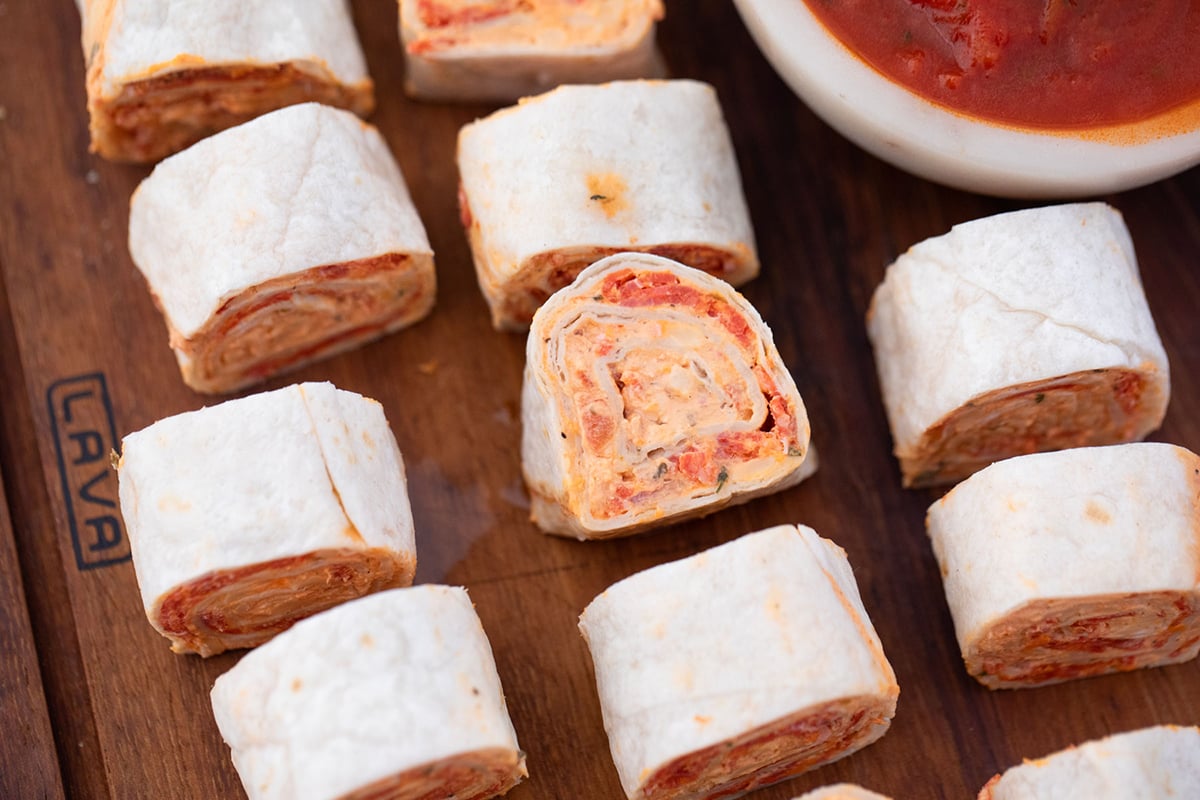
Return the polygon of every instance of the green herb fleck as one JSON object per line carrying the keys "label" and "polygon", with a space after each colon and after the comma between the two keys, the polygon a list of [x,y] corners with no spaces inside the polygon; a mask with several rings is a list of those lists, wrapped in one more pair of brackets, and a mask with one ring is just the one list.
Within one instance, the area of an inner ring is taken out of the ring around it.
{"label": "green herb fleck", "polygon": [[903,34],[903,44],[907,45],[911,43],[913,38],[912,31],[910,30],[905,30]]}
{"label": "green herb fleck", "polygon": [[717,477],[717,482],[716,491],[720,492],[722,488],[729,478],[727,467],[722,466]]}
{"label": "green herb fleck", "polygon": [[1036,395],[1034,400],[1035,404],[1041,404],[1045,399],[1045,394],[1040,392],[1036,394]]}
{"label": "green herb fleck", "polygon": [[668,465],[665,461],[659,464],[659,465],[655,473],[654,478],[657,479],[661,479],[665,475],[668,470]]}
{"label": "green herb fleck", "polygon": [[787,454],[790,457],[800,457],[804,455],[803,451],[797,447],[793,445],[788,447]]}
{"label": "green herb fleck", "polygon": [[604,298],[600,295],[595,295],[591,298],[595,301],[600,301]]}
{"label": "green herb fleck", "polygon": [[600,194],[594,194],[590,196],[590,200],[595,201],[599,201],[603,202],[609,199],[606,195]]}

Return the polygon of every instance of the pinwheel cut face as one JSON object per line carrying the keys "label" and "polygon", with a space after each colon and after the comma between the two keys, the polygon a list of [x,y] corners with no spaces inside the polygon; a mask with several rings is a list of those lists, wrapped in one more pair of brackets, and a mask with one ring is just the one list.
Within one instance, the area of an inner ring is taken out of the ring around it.
{"label": "pinwheel cut face", "polygon": [[969,671],[982,683],[992,688],[1040,686],[1079,678],[1191,660],[1200,646],[1200,598],[1196,593],[1163,591],[1138,594],[1056,599],[1029,602],[986,628],[964,655]]}
{"label": "pinwheel cut face", "polygon": [[422,55],[456,50],[489,48],[517,51],[534,47],[552,51],[609,46],[640,38],[664,14],[659,0],[592,0],[584,4],[577,0],[416,0],[401,12],[407,24],[419,35],[407,43],[408,52]]}
{"label": "pinwheel cut face", "polygon": [[450,797],[466,800],[484,800],[503,794],[520,782],[526,774],[523,757],[520,753],[499,749],[488,749],[461,755],[417,767],[379,781],[345,796],[344,800],[439,800]]}
{"label": "pinwheel cut face", "polygon": [[153,612],[152,624],[171,640],[174,653],[195,653],[208,657],[233,649],[253,647],[270,639],[301,619],[345,602],[377,591],[411,585],[416,563],[411,557],[378,548],[367,550],[324,550],[239,568],[213,572],[180,586],[162,597]]}
{"label": "pinwheel cut face", "polygon": [[238,125],[266,112],[302,102],[314,101],[355,111],[364,116],[374,107],[370,83],[357,87],[342,86],[315,65],[280,63],[260,65],[216,65],[190,69],[178,69],[126,84],[116,96],[94,101],[92,126],[96,149],[104,156],[121,161],[148,162],[158,160],[216,132]]}
{"label": "pinwheel cut face", "polygon": [[717,800],[736,797],[746,792],[781,781],[853,752],[877,740],[887,729],[895,706],[882,699],[861,697],[835,701],[789,715],[735,738],[673,760],[653,772],[639,791],[640,800],[678,800],[683,797],[698,800]]}
{"label": "pinwheel cut face", "polygon": [[594,296],[581,298],[552,337],[550,356],[567,395],[564,413],[580,443],[578,469],[584,495],[581,511],[597,520],[670,514],[674,506],[708,496],[716,498],[749,486],[758,487],[794,470],[807,451],[808,431],[797,423],[798,396],[781,366],[771,356],[742,309],[718,294],[685,284],[672,273],[618,270],[603,280]]}
{"label": "pinwheel cut face", "polygon": [[994,462],[1031,453],[1139,440],[1154,427],[1164,405],[1159,387],[1151,381],[1152,372],[1113,368],[1088,370],[982,393],[944,416],[924,433],[916,444],[897,448],[905,487],[919,488],[958,482]]}
{"label": "pinwheel cut face", "polygon": [[376,257],[316,267],[270,280],[234,295],[223,302],[203,328],[186,338],[172,327],[171,338],[186,383],[199,392],[228,393],[329,355],[335,354],[417,321],[431,310],[435,292],[433,267],[428,256],[391,253]]}

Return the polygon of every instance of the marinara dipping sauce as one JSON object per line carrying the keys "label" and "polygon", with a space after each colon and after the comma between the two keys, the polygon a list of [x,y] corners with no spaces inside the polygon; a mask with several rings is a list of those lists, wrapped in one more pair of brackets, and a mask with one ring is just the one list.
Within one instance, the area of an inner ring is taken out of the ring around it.
{"label": "marinara dipping sauce", "polygon": [[1123,124],[1143,120],[1200,99],[1200,3],[1187,0],[795,0],[806,3],[812,12],[833,34],[875,70],[928,99],[956,111],[1010,125],[1044,128],[1081,128]]}

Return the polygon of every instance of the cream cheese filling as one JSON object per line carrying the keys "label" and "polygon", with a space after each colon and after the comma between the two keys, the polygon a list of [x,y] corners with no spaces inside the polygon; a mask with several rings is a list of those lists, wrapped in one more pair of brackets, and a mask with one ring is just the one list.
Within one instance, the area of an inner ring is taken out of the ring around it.
{"label": "cream cheese filling", "polygon": [[734,485],[757,484],[783,475],[807,448],[807,442],[771,434],[773,415],[764,381],[767,359],[759,339],[744,347],[712,320],[680,307],[616,307],[585,301],[552,331],[547,356],[567,394],[564,414],[573,420],[582,451],[573,480],[583,516],[598,520],[634,519],[688,508],[696,499],[729,492]]}

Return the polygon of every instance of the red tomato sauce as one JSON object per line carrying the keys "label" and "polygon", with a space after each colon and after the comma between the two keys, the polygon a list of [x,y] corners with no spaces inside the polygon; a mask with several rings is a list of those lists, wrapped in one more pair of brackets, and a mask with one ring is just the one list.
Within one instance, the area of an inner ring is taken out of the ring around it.
{"label": "red tomato sauce", "polygon": [[805,0],[813,14],[854,53],[880,73],[932,101],[956,111],[1009,124],[1032,127],[1079,128],[1136,122],[1200,99],[1200,3],[1187,0]]}

